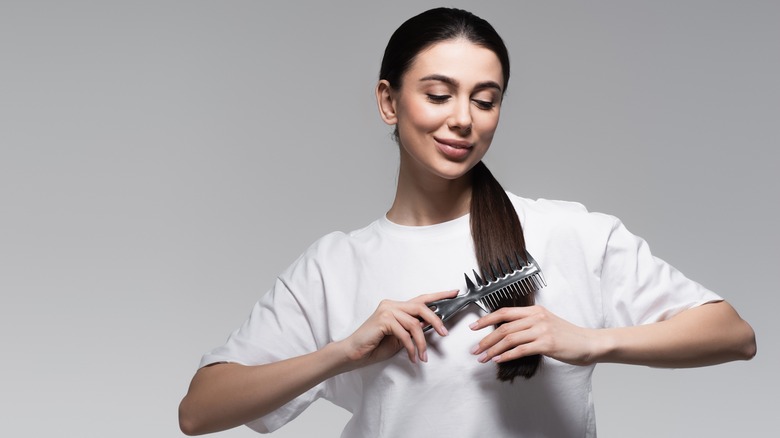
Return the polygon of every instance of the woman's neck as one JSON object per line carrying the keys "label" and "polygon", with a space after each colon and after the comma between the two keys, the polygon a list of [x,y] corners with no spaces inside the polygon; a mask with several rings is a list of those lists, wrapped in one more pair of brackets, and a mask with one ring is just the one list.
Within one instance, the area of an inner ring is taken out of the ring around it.
{"label": "woman's neck", "polygon": [[455,219],[469,213],[471,201],[471,174],[469,173],[453,180],[442,178],[432,174],[405,171],[403,164],[400,169],[395,199],[392,206],[387,214],[387,218],[396,224],[415,226],[433,225]]}

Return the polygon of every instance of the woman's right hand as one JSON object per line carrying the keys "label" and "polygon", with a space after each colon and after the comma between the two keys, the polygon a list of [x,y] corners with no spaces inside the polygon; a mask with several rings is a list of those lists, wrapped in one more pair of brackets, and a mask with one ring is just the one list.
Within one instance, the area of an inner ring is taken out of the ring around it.
{"label": "woman's right hand", "polygon": [[408,301],[403,302],[388,300],[381,301],[376,310],[356,331],[342,342],[347,349],[347,355],[357,367],[363,366],[382,361],[391,357],[403,348],[407,350],[408,357],[414,363],[418,357],[422,362],[427,362],[427,348],[423,327],[431,325],[438,334],[445,337],[448,333],[442,321],[426,304],[441,299],[454,297],[458,294],[458,289],[441,292],[421,295]]}

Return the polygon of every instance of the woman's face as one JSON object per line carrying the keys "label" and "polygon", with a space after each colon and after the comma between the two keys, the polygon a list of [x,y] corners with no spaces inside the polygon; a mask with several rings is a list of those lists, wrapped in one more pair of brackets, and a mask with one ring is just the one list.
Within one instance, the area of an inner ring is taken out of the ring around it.
{"label": "woman's face", "polygon": [[[494,52],[463,39],[439,42],[418,54],[410,68],[402,77],[402,83],[399,89],[387,88],[385,105],[391,105],[390,112],[382,110],[386,122],[397,125],[401,149],[401,164],[421,176],[428,174],[451,180],[465,175],[486,153],[490,145],[499,120],[499,113],[504,85],[500,61]],[[380,97],[380,110],[383,104]]]}

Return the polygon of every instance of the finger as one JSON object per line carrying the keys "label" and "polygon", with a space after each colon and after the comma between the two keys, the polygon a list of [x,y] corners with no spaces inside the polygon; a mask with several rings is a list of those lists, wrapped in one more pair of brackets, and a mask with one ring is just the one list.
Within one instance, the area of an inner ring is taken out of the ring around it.
{"label": "finger", "polygon": [[455,297],[459,293],[459,288],[450,290],[420,295],[408,301],[411,302],[416,302],[427,303],[435,301],[442,299]]}
{"label": "finger", "polygon": [[425,304],[425,308],[417,312],[410,312],[418,315],[421,322],[422,326],[427,328],[429,326],[435,330],[440,336],[448,336],[448,331],[440,317],[432,310],[426,304],[443,299],[452,298],[456,296],[460,292],[459,289],[453,289],[451,290],[443,291],[434,293],[424,294],[409,300],[409,303],[421,303]]}
{"label": "finger", "polygon": [[518,320],[530,316],[534,311],[533,306],[527,306],[525,307],[505,307],[490,313],[480,318],[468,326],[473,330],[479,330],[483,328],[507,322]]}
{"label": "finger", "polygon": [[414,317],[418,326],[425,328],[429,326],[433,327],[442,336],[446,336],[448,332],[439,316],[430,308],[425,304],[420,301],[408,301],[399,304],[398,308],[405,313]]}
{"label": "finger", "polygon": [[399,312],[396,317],[411,337],[412,341],[416,348],[419,359],[423,362],[427,362],[427,344],[424,333],[418,319],[406,313]]}
{"label": "finger", "polygon": [[512,332],[501,338],[488,348],[485,349],[480,355],[478,359],[481,362],[485,362],[494,358],[500,356],[511,350],[536,341],[537,339],[532,330],[523,330],[525,331]]}
{"label": "finger", "polygon": [[[479,343],[471,350],[472,354],[478,355],[493,347],[506,338],[516,334],[526,332],[534,327],[533,322],[528,319],[521,319],[505,323],[504,323],[481,339]],[[495,350],[491,353],[497,354]]]}
{"label": "finger", "polygon": [[393,336],[401,343],[404,349],[406,349],[408,357],[412,363],[416,363],[416,350],[410,334],[397,320],[390,323],[389,327]]}
{"label": "finger", "polygon": [[504,352],[498,355],[493,356],[490,360],[496,363],[501,363],[537,354],[541,354],[540,344],[537,342],[529,342],[515,347]]}
{"label": "finger", "polygon": [[415,304],[415,309],[409,309],[409,314],[417,314],[419,326],[424,327],[430,326],[435,329],[438,334],[442,336],[447,336],[448,332],[440,316],[435,313],[431,308],[424,304]]}

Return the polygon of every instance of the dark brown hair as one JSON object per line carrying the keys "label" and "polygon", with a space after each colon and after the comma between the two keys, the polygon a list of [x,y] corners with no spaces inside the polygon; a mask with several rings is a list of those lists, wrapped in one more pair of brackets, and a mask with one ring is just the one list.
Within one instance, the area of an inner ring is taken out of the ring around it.
{"label": "dark brown hair", "polygon": [[[461,38],[493,51],[501,63],[504,82],[504,93],[508,84],[510,71],[508,51],[502,39],[488,22],[464,10],[449,8],[435,8],[422,13],[404,22],[392,35],[385,50],[378,79],[388,81],[391,87],[397,89],[401,87],[403,74],[408,70],[418,53],[434,44],[444,41]],[[488,266],[516,253],[525,258],[525,244],[522,227],[516,212],[507,194],[481,160],[470,172],[472,180],[472,194],[470,210],[470,223],[477,261],[484,278],[494,278]],[[497,378],[504,381],[513,381],[516,376],[532,377],[541,363],[541,356],[535,355],[499,364]],[[533,293],[500,303],[502,307],[511,306],[528,306],[534,303]]]}
{"label": "dark brown hair", "polygon": [[[497,266],[497,260],[503,260],[515,253],[525,258],[525,242],[522,227],[513,205],[502,187],[481,160],[472,170],[472,191],[470,211],[470,222],[477,260],[484,278],[495,279],[490,265]],[[516,376],[530,378],[535,374],[541,362],[541,355],[532,355],[499,364],[497,378],[503,381],[513,381]],[[530,306],[534,304],[534,294],[501,299],[500,307]]]}

